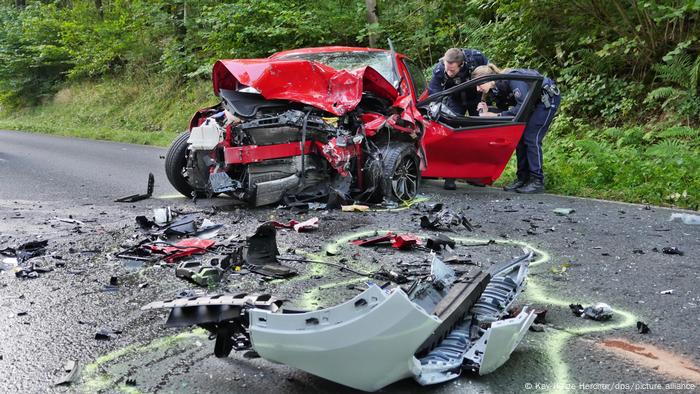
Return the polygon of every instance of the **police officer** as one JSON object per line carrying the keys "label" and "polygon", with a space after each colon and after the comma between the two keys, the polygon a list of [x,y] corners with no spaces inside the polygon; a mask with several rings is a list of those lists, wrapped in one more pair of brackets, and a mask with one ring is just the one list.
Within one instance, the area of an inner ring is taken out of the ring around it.
{"label": "police officer", "polygon": [[[560,93],[553,80],[545,76],[542,86],[541,99],[537,101],[527,122],[525,129],[516,149],[517,163],[517,179],[509,185],[503,188],[507,191],[514,191],[520,193],[540,193],[544,191],[544,176],[542,168],[542,141],[548,130],[560,104]],[[478,91],[485,94],[490,92],[497,106],[504,111],[499,113],[490,112],[486,102],[479,102],[478,107],[481,116],[515,116],[519,111],[529,90],[529,85],[525,81],[509,80],[499,80],[485,83],[477,86]],[[486,75],[499,74],[508,74],[542,76],[537,71],[522,69],[510,69],[502,70],[490,63],[486,65],[477,67],[472,73],[472,78],[478,78]]]}
{"label": "police officer", "polygon": [[[432,78],[429,84],[428,90],[430,95],[440,92],[465,82],[469,80],[472,72],[476,67],[487,64],[488,60],[479,50],[472,49],[449,48],[434,68]],[[445,104],[454,113],[460,115],[464,115],[468,112],[470,116],[478,116],[477,107],[481,97],[475,88],[467,89],[449,96]],[[455,179],[445,179],[444,188],[448,190],[456,190]]]}

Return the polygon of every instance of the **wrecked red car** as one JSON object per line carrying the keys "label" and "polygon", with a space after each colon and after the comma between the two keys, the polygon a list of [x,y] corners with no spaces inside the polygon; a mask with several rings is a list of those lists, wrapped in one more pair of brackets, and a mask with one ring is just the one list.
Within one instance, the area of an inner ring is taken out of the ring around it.
{"label": "wrecked red car", "polygon": [[212,74],[214,92],[220,100],[217,105],[197,111],[191,119],[188,130],[175,139],[166,156],[166,174],[172,185],[185,196],[208,196],[225,193],[256,206],[278,203],[291,204],[326,200],[332,203],[347,201],[379,202],[383,200],[406,201],[417,196],[421,177],[464,178],[490,185],[499,177],[519,140],[532,104],[539,96],[530,93],[520,112],[514,117],[481,118],[454,114],[442,104],[447,97],[486,81],[509,78],[523,80],[533,85],[529,92],[538,92],[542,78],[518,75],[482,77],[428,97],[423,72],[405,56],[391,50],[345,47],[321,47],[280,52],[264,59],[220,60],[215,63]]}

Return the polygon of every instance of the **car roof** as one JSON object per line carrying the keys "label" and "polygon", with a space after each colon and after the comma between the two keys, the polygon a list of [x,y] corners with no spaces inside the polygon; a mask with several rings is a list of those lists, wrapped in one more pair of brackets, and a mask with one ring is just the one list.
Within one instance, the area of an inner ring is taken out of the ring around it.
{"label": "car roof", "polygon": [[[291,55],[304,54],[320,53],[333,52],[389,52],[385,49],[375,48],[358,47],[342,46],[327,46],[325,47],[320,47],[304,48],[280,51],[268,57],[273,59],[277,58],[284,57]],[[402,54],[396,54],[400,57],[405,58],[406,56]]]}

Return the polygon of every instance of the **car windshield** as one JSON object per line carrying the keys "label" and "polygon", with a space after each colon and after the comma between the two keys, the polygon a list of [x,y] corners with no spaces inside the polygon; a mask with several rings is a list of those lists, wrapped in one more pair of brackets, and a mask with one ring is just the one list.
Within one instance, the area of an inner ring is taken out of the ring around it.
{"label": "car windshield", "polygon": [[393,85],[395,81],[390,54],[390,52],[380,51],[374,51],[370,52],[364,51],[340,51],[338,52],[306,53],[285,55],[278,58],[280,59],[291,60],[296,59],[313,61],[321,63],[339,70],[354,70],[366,66],[370,66],[377,71],[388,81]]}

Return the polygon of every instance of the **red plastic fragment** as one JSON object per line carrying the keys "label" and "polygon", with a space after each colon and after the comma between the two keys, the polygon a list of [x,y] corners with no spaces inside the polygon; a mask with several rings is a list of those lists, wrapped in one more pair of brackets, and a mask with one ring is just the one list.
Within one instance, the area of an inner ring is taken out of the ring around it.
{"label": "red plastic fragment", "polygon": [[367,238],[350,241],[355,245],[362,246],[373,246],[384,243],[390,243],[393,248],[400,249],[408,249],[420,244],[421,240],[419,237],[411,234],[394,234],[393,232],[389,232],[385,235],[376,236]]}
{"label": "red plastic fragment", "polygon": [[394,235],[392,232],[388,232],[386,235],[376,236],[368,238],[354,240],[350,242],[355,245],[362,246],[370,246],[375,245],[381,243],[390,242]]}
{"label": "red plastic fragment", "polygon": [[145,245],[144,246],[157,253],[161,253],[166,255],[164,261],[168,263],[173,263],[182,258],[197,254],[203,254],[217,242],[213,240],[194,238],[189,238],[180,241],[172,246],[163,246],[155,244]]}
{"label": "red plastic fragment", "polygon": [[420,243],[420,238],[414,235],[410,234],[399,234],[394,237],[391,241],[392,247],[398,249],[408,249],[412,248]]}

